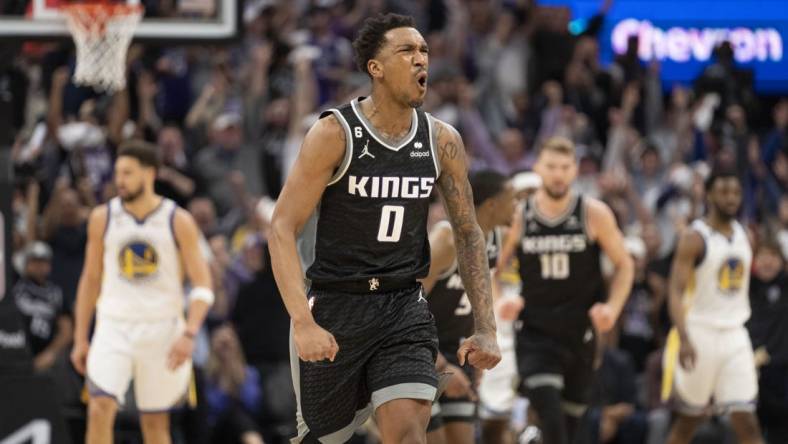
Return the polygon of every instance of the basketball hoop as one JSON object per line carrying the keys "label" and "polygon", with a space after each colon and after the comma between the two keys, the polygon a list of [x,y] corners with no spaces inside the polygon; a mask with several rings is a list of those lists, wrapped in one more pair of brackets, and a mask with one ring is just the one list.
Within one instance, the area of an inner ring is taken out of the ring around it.
{"label": "basketball hoop", "polygon": [[65,16],[68,27],[76,45],[77,55],[76,69],[73,80],[76,84],[93,86],[97,90],[111,93],[125,88],[126,54],[135,30],[142,16],[144,9],[141,4],[99,2],[97,3],[72,3],[64,5],[61,9]]}

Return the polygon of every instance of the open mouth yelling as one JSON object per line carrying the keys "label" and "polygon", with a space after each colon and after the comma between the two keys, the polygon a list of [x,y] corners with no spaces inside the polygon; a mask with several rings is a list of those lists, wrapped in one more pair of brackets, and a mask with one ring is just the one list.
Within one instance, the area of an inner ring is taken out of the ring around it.
{"label": "open mouth yelling", "polygon": [[422,92],[426,90],[427,84],[427,73],[423,71],[416,75],[416,77],[417,85]]}

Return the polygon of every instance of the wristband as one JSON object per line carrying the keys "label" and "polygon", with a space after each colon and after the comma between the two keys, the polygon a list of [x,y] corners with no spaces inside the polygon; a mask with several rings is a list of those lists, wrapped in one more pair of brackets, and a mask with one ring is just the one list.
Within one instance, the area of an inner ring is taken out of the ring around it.
{"label": "wristband", "polygon": [[193,287],[189,294],[189,299],[192,301],[197,300],[205,301],[208,305],[212,305],[214,301],[214,294],[212,290],[206,287]]}

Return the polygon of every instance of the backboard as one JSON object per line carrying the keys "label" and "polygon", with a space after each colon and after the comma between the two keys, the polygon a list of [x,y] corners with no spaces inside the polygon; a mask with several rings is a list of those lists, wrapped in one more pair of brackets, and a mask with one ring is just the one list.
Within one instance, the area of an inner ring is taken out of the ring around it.
{"label": "backboard", "polygon": [[[142,3],[145,8],[145,15],[135,31],[134,39],[150,41],[212,41],[232,39],[238,35],[241,5],[241,0],[126,0],[130,3]],[[70,0],[0,0],[0,39],[29,40],[46,40],[71,38],[59,6]]]}

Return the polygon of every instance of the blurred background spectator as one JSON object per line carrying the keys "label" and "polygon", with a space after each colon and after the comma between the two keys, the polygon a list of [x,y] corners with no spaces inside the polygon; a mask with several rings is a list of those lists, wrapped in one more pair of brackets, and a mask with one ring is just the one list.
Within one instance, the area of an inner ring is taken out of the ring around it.
{"label": "blurred background spectator", "polygon": [[237,337],[230,327],[225,326],[215,329],[211,342],[211,354],[205,369],[205,376],[207,384],[205,388],[205,398],[208,405],[208,421],[213,430],[211,437],[211,443],[263,444],[263,440],[257,428],[255,417],[259,411],[261,399],[260,386],[260,375],[254,368],[247,365]]}
{"label": "blurred background spectator", "polygon": [[71,307],[66,306],[61,288],[49,280],[52,269],[52,249],[44,242],[33,242],[24,252],[24,267],[22,276],[14,285],[11,294],[24,320],[30,348],[34,358],[33,367],[36,372],[48,371],[54,364],[59,355],[71,345],[73,333],[73,323],[70,314]]}

